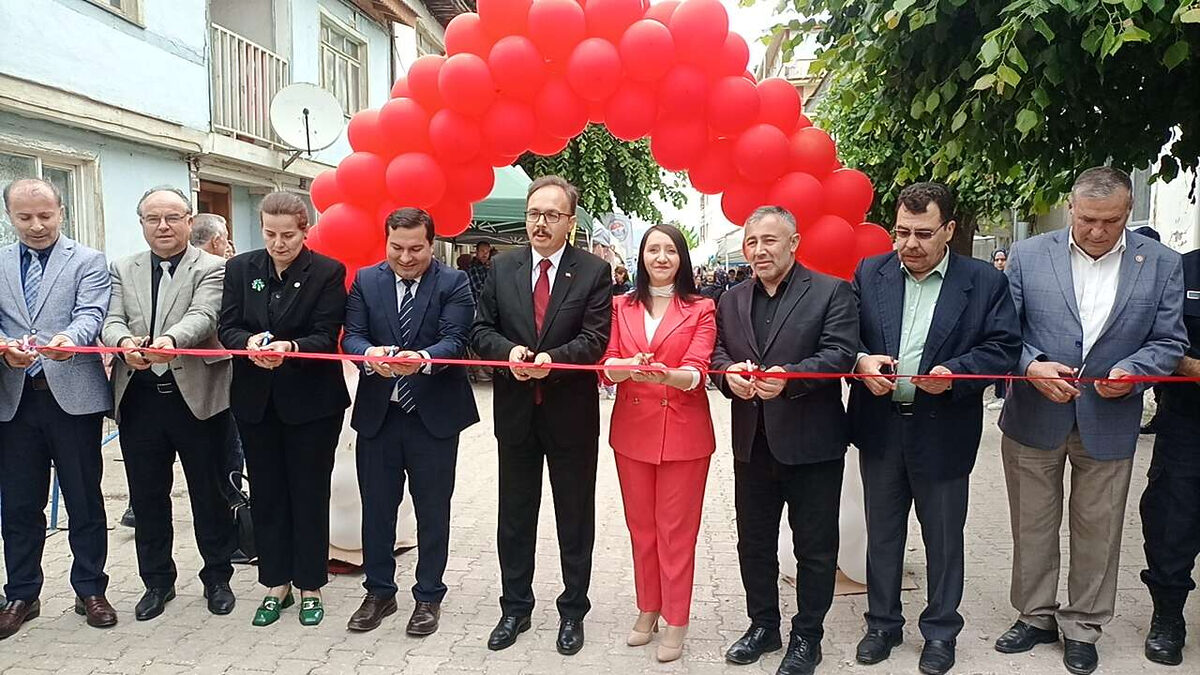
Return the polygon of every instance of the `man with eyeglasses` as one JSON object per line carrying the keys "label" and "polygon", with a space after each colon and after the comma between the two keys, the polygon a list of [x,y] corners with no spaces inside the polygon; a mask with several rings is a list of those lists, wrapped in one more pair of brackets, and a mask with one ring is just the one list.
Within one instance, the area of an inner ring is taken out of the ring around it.
{"label": "man with eyeglasses", "polygon": [[894,252],[863,260],[853,281],[859,298],[860,351],[855,370],[863,378],[852,380],[849,407],[852,442],[859,448],[867,525],[867,632],[858,645],[856,659],[862,664],[880,664],[903,639],[901,589],[909,514],[914,504],[925,544],[928,598],[918,624],[925,642],[918,665],[923,674],[944,674],[955,664],[956,640],[964,624],[958,609],[964,589],[964,536],[970,473],[974,465],[983,428],[983,392],[992,381],[937,379],[921,375],[1008,373],[1015,367],[1021,351],[1019,325],[1006,277],[988,263],[951,252],[949,245],[956,229],[953,193],[941,183],[918,183],[907,187],[898,195]]}
{"label": "man with eyeglasses", "polygon": [[231,359],[165,355],[136,351],[140,348],[220,349],[216,334],[224,281],[224,259],[188,244],[193,220],[190,197],[176,188],[161,185],[144,193],[136,209],[149,250],[120,259],[111,265],[113,295],[101,337],[105,344],[132,349],[114,362],[112,376],[115,404],[113,417],[120,426],[120,439],[132,507],[136,516],[135,539],[139,573],[146,589],[134,612],[139,622],[160,616],[174,596],[177,572],[172,556],[171,494],[174,461],[178,455],[187,483],[197,544],[204,565],[199,574],[210,613],[229,615],[236,602],[229,584],[233,570],[230,560],[236,544],[232,515],[220,489],[232,423],[229,411]]}
{"label": "man with eyeglasses", "polygon": [[596,373],[528,367],[597,363],[608,345],[611,317],[611,280],[609,264],[591,254],[568,245],[568,237],[576,224],[578,189],[559,176],[544,176],[532,182],[527,196],[526,229],[531,244],[496,257],[480,294],[472,336],[473,349],[487,360],[506,360],[513,364],[508,371],[498,371],[494,384],[495,433],[499,443],[499,503],[498,550],[502,576],[501,619],[488,640],[489,650],[502,650],[514,644],[519,634],[529,629],[535,600],[532,589],[543,464],[549,467],[565,589],[556,602],[561,619],[556,647],[564,655],[576,654],[584,644],[583,618],[591,607],[588,598],[594,537],[595,488],[600,417]]}

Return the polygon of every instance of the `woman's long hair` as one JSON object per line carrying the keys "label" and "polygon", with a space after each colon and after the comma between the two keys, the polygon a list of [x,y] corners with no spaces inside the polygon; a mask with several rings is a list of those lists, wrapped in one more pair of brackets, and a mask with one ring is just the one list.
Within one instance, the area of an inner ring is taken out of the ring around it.
{"label": "woman's long hair", "polygon": [[674,282],[675,295],[683,302],[690,303],[700,298],[696,288],[695,281],[691,274],[692,266],[687,242],[681,231],[675,226],[662,224],[650,227],[643,236],[639,248],[635,291],[630,298],[630,302],[636,302],[645,307],[650,304],[650,277],[645,260],[645,250],[648,238],[654,232],[664,233],[671,239],[679,255],[679,265]]}

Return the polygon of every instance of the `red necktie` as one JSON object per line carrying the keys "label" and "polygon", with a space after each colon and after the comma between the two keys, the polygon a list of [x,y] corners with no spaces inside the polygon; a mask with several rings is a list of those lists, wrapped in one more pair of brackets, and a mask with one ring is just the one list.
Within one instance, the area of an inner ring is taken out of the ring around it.
{"label": "red necktie", "polygon": [[534,286],[533,295],[534,314],[536,330],[540,334],[543,324],[550,297],[550,287],[548,273],[552,264],[549,259],[542,259],[539,264],[540,273]]}

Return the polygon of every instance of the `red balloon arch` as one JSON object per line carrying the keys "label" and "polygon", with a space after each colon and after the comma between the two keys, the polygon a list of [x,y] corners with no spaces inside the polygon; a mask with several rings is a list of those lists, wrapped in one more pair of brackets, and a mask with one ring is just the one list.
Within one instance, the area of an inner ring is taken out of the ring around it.
{"label": "red balloon arch", "polygon": [[885,229],[863,221],[874,197],[871,182],[862,172],[840,166],[833,139],[803,116],[800,95],[792,84],[776,77],[759,82],[746,70],[750,51],[744,39],[730,30],[727,12],[718,0],[667,0],[650,6],[646,0],[477,0],[478,12],[456,16],[445,29],[446,56],[422,55],[394,85],[386,105],[354,114],[346,131],[354,153],[312,181],[311,198],[321,217],[308,236],[311,247],[358,269],[382,258],[384,217],[394,209],[410,205],[430,211],[438,235],[453,237],[470,225],[473,203],[487,197],[494,184],[494,168],[510,165],[522,152],[555,155],[590,123],[603,123],[615,137],[628,141],[649,137],[653,157],[665,170],[688,171],[692,185],[702,193],[720,195],[724,216],[740,225],[758,205],[782,205],[795,215],[801,242],[796,258],[817,270],[848,279],[860,258],[891,250],[890,238]]}

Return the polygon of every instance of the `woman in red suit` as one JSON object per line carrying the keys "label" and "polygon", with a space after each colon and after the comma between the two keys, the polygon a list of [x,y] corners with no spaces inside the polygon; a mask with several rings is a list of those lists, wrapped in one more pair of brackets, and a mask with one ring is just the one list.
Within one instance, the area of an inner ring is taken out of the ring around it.
{"label": "woman in red suit", "polygon": [[604,378],[619,385],[611,424],[610,443],[614,450],[633,551],[635,587],[640,614],[627,641],[630,646],[646,645],[657,630],[660,615],[667,623],[657,654],[658,661],[674,661],[681,655],[690,613],[696,543],[710,458],[716,444],[702,372],[708,367],[716,336],[714,302],[697,294],[685,238],[676,227],[660,225],[649,228],[641,243],[635,290],[613,300],[612,334],[604,365],[668,367],[665,371],[605,370]]}

